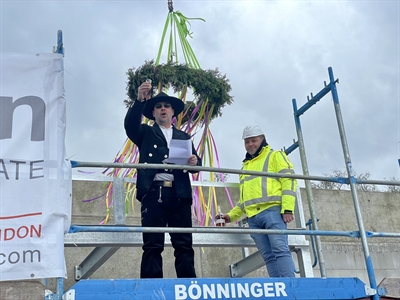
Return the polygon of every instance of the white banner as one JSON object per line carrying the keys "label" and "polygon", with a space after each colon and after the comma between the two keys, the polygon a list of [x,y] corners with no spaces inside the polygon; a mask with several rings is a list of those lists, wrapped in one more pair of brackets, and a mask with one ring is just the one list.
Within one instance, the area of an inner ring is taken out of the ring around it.
{"label": "white banner", "polygon": [[13,54],[1,53],[0,62],[0,260],[0,281],[60,277],[66,277],[66,271],[64,255],[64,233],[70,228],[72,189],[71,165],[66,159],[65,147],[66,105],[64,92],[63,59],[62,54]]}

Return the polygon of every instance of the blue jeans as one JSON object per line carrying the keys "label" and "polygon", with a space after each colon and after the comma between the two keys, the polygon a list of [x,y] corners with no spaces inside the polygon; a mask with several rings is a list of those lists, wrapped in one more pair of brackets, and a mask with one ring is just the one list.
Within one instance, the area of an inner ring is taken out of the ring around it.
{"label": "blue jeans", "polygon": [[[255,242],[259,252],[264,260],[265,261],[269,277],[295,277],[294,272],[295,269],[294,264],[288,244],[288,239],[287,235],[269,234],[252,234],[251,236]],[[286,230],[288,226],[284,222],[280,212],[281,208],[280,206],[274,206],[248,219],[249,229],[275,229]]]}

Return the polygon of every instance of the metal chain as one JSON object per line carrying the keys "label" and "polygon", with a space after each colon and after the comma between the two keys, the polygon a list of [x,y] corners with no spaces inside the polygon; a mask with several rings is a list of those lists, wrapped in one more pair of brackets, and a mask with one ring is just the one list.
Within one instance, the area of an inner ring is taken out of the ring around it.
{"label": "metal chain", "polygon": [[168,6],[169,12],[173,12],[173,5],[172,0],[168,0]]}

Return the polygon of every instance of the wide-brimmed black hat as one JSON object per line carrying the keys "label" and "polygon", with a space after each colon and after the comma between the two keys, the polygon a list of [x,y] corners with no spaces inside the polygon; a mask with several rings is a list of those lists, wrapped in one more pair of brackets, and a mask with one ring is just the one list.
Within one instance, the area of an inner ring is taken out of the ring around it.
{"label": "wide-brimmed black hat", "polygon": [[180,99],[175,97],[169,96],[165,93],[162,92],[160,93],[154,97],[146,101],[146,104],[143,113],[144,116],[149,119],[154,120],[153,113],[154,107],[157,103],[162,102],[169,102],[174,110],[174,116],[178,115],[183,111],[184,107],[184,102]]}

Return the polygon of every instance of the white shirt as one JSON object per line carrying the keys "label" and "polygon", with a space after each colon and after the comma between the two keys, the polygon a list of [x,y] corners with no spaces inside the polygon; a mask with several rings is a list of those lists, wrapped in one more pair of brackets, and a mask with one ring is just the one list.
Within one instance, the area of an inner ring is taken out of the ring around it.
{"label": "white shirt", "polygon": [[168,128],[165,127],[161,125],[158,126],[161,128],[161,129],[167,142],[168,149],[169,148],[170,142],[171,141],[173,132],[172,125]]}

